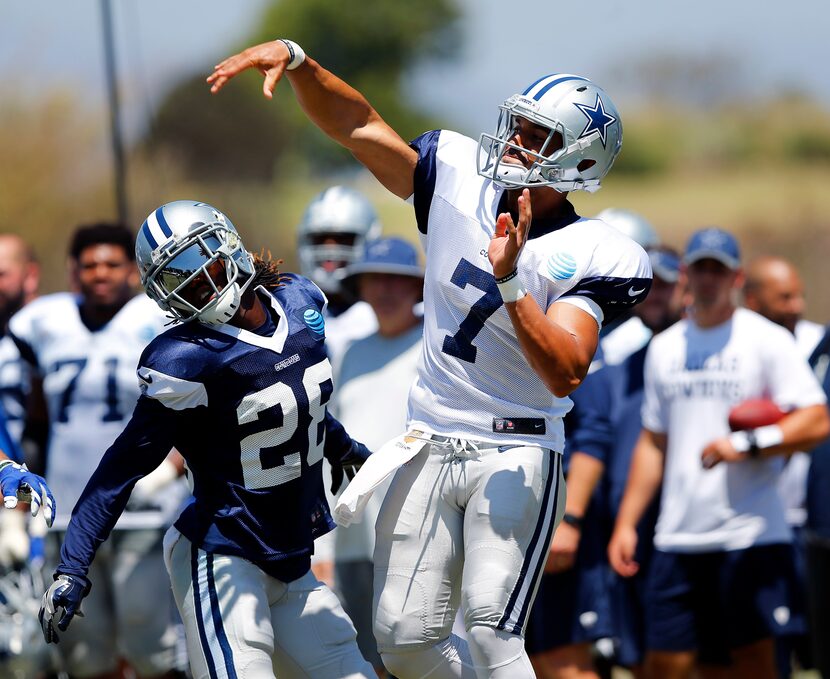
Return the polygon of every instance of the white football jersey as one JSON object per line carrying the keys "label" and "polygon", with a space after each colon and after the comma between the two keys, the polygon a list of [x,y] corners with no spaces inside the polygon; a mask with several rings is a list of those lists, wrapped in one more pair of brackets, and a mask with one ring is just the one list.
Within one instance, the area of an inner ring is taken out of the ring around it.
{"label": "white football jersey", "polygon": [[[498,443],[525,443],[562,451],[564,443],[562,416],[571,408],[571,399],[554,397],[530,366],[522,351],[495,282],[487,254],[504,190],[476,173],[477,142],[453,132],[433,130],[411,143],[421,155],[415,174],[414,206],[426,259],[424,299],[425,337],[423,358],[416,381],[410,393],[409,427],[439,434]],[[573,303],[592,315],[600,327],[605,317],[611,317],[644,299],[650,286],[651,272],[648,257],[639,245],[599,219],[580,218],[573,212],[570,219],[552,225],[549,231],[528,241],[519,261],[519,278],[544,312],[556,301]],[[534,224],[537,234],[543,223],[537,219]]]}
{"label": "white football jersey", "polygon": [[[65,529],[74,506],[102,456],[128,422],[140,393],[135,371],[142,350],[164,327],[166,320],[160,309],[143,294],[132,299],[103,328],[91,332],[81,320],[77,297],[69,293],[58,293],[36,299],[12,317],[8,328],[21,346],[23,358],[32,361],[38,374],[42,377],[50,424],[46,479],[57,501],[57,512],[53,528]],[[157,512],[127,512],[119,519],[118,528],[163,525]]]}
{"label": "white football jersey", "polygon": [[30,391],[31,379],[31,368],[21,357],[19,351],[10,336],[4,334],[0,340],[0,401],[6,417],[6,422],[9,433],[14,440],[19,444],[22,436],[25,420],[25,411],[27,398]]}
{"label": "white football jersey", "polygon": [[732,464],[723,463],[706,471],[701,464],[701,452],[713,439],[729,435],[728,414],[733,406],[747,399],[770,397],[784,410],[824,403],[825,395],[789,331],[751,311],[739,307],[728,322],[704,330],[686,318],[654,338],[649,346],[645,368],[645,392],[642,416],[644,428],[668,435],[661,505],[654,543],[660,550],[678,552],[738,550],[754,545],[790,542],[791,536],[776,487],[783,461],[781,457],[764,458]]}

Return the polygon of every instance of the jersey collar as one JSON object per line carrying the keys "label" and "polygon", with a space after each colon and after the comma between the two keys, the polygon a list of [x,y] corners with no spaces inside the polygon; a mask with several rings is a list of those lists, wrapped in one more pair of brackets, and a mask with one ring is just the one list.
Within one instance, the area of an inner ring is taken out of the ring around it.
{"label": "jersey collar", "polygon": [[267,289],[260,285],[255,289],[256,293],[261,293],[260,298],[269,303],[276,312],[280,320],[277,324],[275,334],[270,337],[263,336],[247,330],[226,324],[211,325],[210,328],[251,345],[271,350],[277,353],[282,353],[288,336],[288,317],[278,300]]}

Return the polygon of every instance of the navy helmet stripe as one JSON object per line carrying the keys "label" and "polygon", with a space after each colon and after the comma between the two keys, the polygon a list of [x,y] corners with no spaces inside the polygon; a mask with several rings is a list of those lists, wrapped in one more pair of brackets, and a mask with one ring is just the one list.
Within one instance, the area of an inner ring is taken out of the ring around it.
{"label": "navy helmet stripe", "polygon": [[[538,560],[534,571],[531,588],[525,598],[522,608],[512,632],[515,634],[520,634],[525,624],[530,608],[532,602],[534,598],[533,593],[537,589],[542,569],[547,557],[548,550],[546,549],[542,552],[542,557]],[[555,454],[556,460],[554,467],[551,471],[551,476],[555,475],[556,481],[552,497],[553,498],[552,507],[550,513],[552,517],[545,535],[543,544],[550,545],[555,527],[555,518],[558,508],[560,476],[561,455]]]}
{"label": "navy helmet stripe", "polygon": [[150,229],[149,225],[147,221],[145,221],[142,226],[141,231],[144,235],[152,249],[157,248],[158,244],[156,240],[153,236]]}
{"label": "navy helmet stripe", "polygon": [[582,77],[576,76],[566,76],[568,77],[559,78],[554,80],[543,87],[533,96],[533,99],[538,101],[542,96],[552,88],[557,85],[561,83],[574,80],[581,81],[587,81],[587,79]]}
{"label": "navy helmet stripe", "polygon": [[[537,523],[526,551],[526,556],[515,585],[503,614],[496,628],[504,630],[510,618],[522,589],[527,573],[530,568],[543,526],[548,518],[551,490],[554,480],[554,474],[556,478],[556,484],[558,489],[558,453],[551,453],[547,458],[556,460],[549,471],[544,490]],[[546,548],[539,563],[543,563],[547,552]]]}
{"label": "navy helmet stripe", "polygon": [[164,217],[163,212],[163,207],[159,207],[155,212],[155,215],[163,234],[167,237],[171,237],[173,234],[171,229],[167,223]]}
{"label": "navy helmet stripe", "polygon": [[218,679],[215,665],[207,638],[204,623],[200,593],[198,567],[198,547],[192,544],[191,551],[191,565],[193,589],[193,598],[196,611],[196,618],[201,645],[204,652],[208,668],[210,679]]}
{"label": "navy helmet stripe", "polygon": [[554,76],[556,74],[551,74],[540,77],[537,81],[535,81],[521,94],[526,95],[535,87],[540,83],[546,79]]}
{"label": "navy helmet stripe", "polygon": [[213,570],[213,554],[207,553],[206,558],[207,576],[212,615],[217,638],[221,648],[225,663],[225,667],[229,679],[237,679],[237,675],[234,667],[232,651],[223,624],[215,582]]}

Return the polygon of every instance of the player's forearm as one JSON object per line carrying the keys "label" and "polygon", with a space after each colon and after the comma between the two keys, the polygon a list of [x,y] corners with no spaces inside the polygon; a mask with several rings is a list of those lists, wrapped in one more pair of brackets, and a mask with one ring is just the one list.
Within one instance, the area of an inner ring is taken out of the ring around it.
{"label": "player's forearm", "polygon": [[308,56],[299,68],[287,72],[287,77],[304,112],[314,124],[335,141],[351,151],[359,161],[373,173],[386,188],[402,198],[412,195],[414,170],[418,155],[381,117],[361,93]]}
{"label": "player's forearm", "polygon": [[558,397],[565,397],[577,388],[586,375],[596,347],[587,347],[580,343],[576,336],[545,315],[531,295],[525,295],[521,300],[506,305],[522,351],[528,362],[550,391]]}
{"label": "player's forearm", "polygon": [[585,514],[596,486],[604,471],[604,464],[593,456],[578,452],[571,454],[566,484],[567,490],[565,512],[580,517]]}
{"label": "player's forearm", "polygon": [[796,452],[808,451],[826,439],[830,433],[830,419],[826,405],[822,404],[798,409],[786,415],[778,424],[782,433],[782,439],[781,444],[762,449],[759,455],[766,456],[789,454]]}
{"label": "player's forearm", "polygon": [[665,457],[663,450],[655,444],[650,435],[644,430],[637,444],[633,455],[626,487],[616,520],[618,526],[636,527],[648,507],[658,491],[662,482]]}

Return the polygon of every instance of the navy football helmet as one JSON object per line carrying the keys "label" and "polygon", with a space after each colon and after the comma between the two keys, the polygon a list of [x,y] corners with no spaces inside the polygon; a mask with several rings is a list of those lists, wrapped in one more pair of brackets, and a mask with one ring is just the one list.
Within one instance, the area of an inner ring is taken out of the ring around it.
{"label": "navy football helmet", "polygon": [[[550,186],[559,191],[585,190],[591,192],[598,190],[602,179],[610,169],[622,146],[622,125],[619,114],[607,93],[586,78],[569,74],[552,74],[539,79],[520,94],[513,95],[502,104],[496,134],[481,134],[479,145],[478,168],[479,174],[506,188]],[[522,118],[550,130],[548,137],[539,151],[535,152],[511,142],[517,128],[517,118]],[[504,158],[511,149],[533,160],[529,168]]]}

